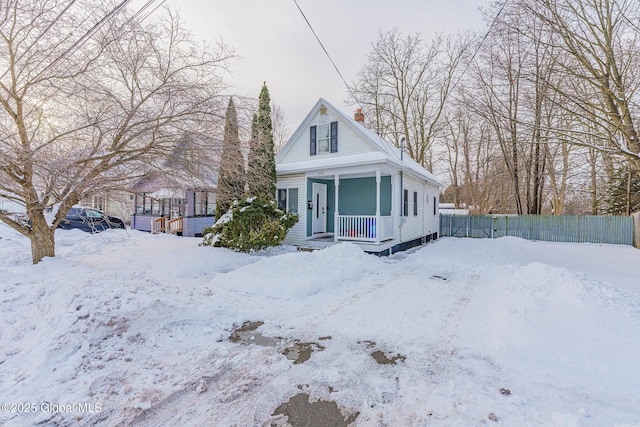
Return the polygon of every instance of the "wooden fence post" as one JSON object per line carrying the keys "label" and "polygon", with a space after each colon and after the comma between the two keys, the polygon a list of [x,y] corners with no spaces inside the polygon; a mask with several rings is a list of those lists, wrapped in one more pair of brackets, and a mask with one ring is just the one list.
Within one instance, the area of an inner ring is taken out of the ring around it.
{"label": "wooden fence post", "polygon": [[632,216],[634,220],[634,236],[633,241],[634,247],[639,248],[640,250],[640,212],[635,212],[637,213],[632,214]]}

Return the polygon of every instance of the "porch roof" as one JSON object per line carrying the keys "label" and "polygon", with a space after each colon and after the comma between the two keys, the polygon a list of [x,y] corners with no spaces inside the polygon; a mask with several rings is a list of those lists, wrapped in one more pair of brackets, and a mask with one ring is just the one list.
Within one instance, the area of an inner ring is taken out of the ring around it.
{"label": "porch roof", "polygon": [[365,165],[380,164],[384,163],[388,160],[384,153],[378,152],[371,152],[357,155],[353,155],[337,157],[327,157],[323,159],[315,159],[291,163],[281,164],[276,164],[277,173],[297,173],[310,171],[327,169],[344,168]]}
{"label": "porch roof", "polygon": [[347,168],[380,164],[379,165],[385,164],[399,170],[409,171],[439,186],[442,186],[442,182],[432,174],[421,167],[417,168],[413,168],[411,164],[407,164],[406,158],[404,162],[391,156],[384,152],[379,151],[339,157],[329,157],[276,165],[277,174],[285,174],[302,173],[320,170]]}

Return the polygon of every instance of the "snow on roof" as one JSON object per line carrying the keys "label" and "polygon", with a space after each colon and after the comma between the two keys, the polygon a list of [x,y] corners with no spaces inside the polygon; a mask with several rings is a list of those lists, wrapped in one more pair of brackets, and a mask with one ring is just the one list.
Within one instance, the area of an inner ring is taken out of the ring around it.
{"label": "snow on roof", "polygon": [[25,207],[16,202],[0,197],[0,211],[15,213],[19,212],[23,212],[25,211]]}
{"label": "snow on roof", "polygon": [[[160,198],[183,197],[185,189],[204,189],[215,190],[217,187],[217,177],[203,176],[182,171],[177,171],[171,170],[166,172],[155,172],[147,175],[129,188],[130,191],[137,193],[155,193]],[[181,193],[183,196],[176,196]]]}
{"label": "snow on roof", "polygon": [[[283,148],[278,155],[276,159],[277,161],[284,156],[289,147],[307,127],[314,115],[321,105],[326,107],[366,141],[385,155],[385,160],[389,161],[397,166],[406,168],[441,187],[444,185],[442,181],[419,164],[406,153],[401,156],[400,149],[363,125],[359,123],[339,109],[334,106],[323,98],[320,98]],[[332,158],[329,165],[324,166],[337,166],[340,161],[336,158]],[[308,162],[310,166],[319,164],[324,161],[315,159]],[[290,165],[283,167],[277,164],[277,171],[282,172],[291,167]],[[364,160],[364,165],[372,160],[363,155],[357,155]],[[305,162],[297,162],[301,164]]]}
{"label": "snow on roof", "polygon": [[388,158],[385,153],[377,152],[371,152],[362,154],[336,157],[327,157],[297,162],[282,164],[278,164],[276,167],[278,173],[289,173],[305,171],[317,169],[323,169],[335,167],[344,167],[368,164],[373,164],[385,162]]}

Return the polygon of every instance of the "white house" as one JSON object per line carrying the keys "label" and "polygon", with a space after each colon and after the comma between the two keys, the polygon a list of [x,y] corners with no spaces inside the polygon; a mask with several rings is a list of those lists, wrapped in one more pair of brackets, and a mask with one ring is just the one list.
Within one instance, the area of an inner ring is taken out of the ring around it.
{"label": "white house", "polygon": [[321,97],[276,157],[277,181],[277,196],[279,207],[298,214],[300,220],[288,233],[285,243],[300,246],[320,246],[325,242],[351,241],[360,244],[364,251],[385,255],[430,241],[438,237],[439,225],[438,194],[442,184],[437,178],[396,147],[364,127],[364,117],[360,109],[352,119]]}

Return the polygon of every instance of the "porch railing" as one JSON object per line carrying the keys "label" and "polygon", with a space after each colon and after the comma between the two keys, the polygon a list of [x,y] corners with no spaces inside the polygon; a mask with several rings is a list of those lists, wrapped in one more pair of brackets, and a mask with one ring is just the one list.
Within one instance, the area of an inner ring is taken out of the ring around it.
{"label": "porch railing", "polygon": [[381,217],[361,215],[338,215],[338,240],[353,241],[379,242],[392,238],[393,234],[393,221],[391,216],[381,216]]}
{"label": "porch railing", "polygon": [[174,234],[178,233],[183,231],[183,219],[182,217],[178,217],[167,222],[167,232]]}
{"label": "porch railing", "polygon": [[156,234],[161,232],[165,232],[166,228],[166,224],[167,218],[165,217],[160,217],[152,220],[151,225],[151,232],[152,234]]}

